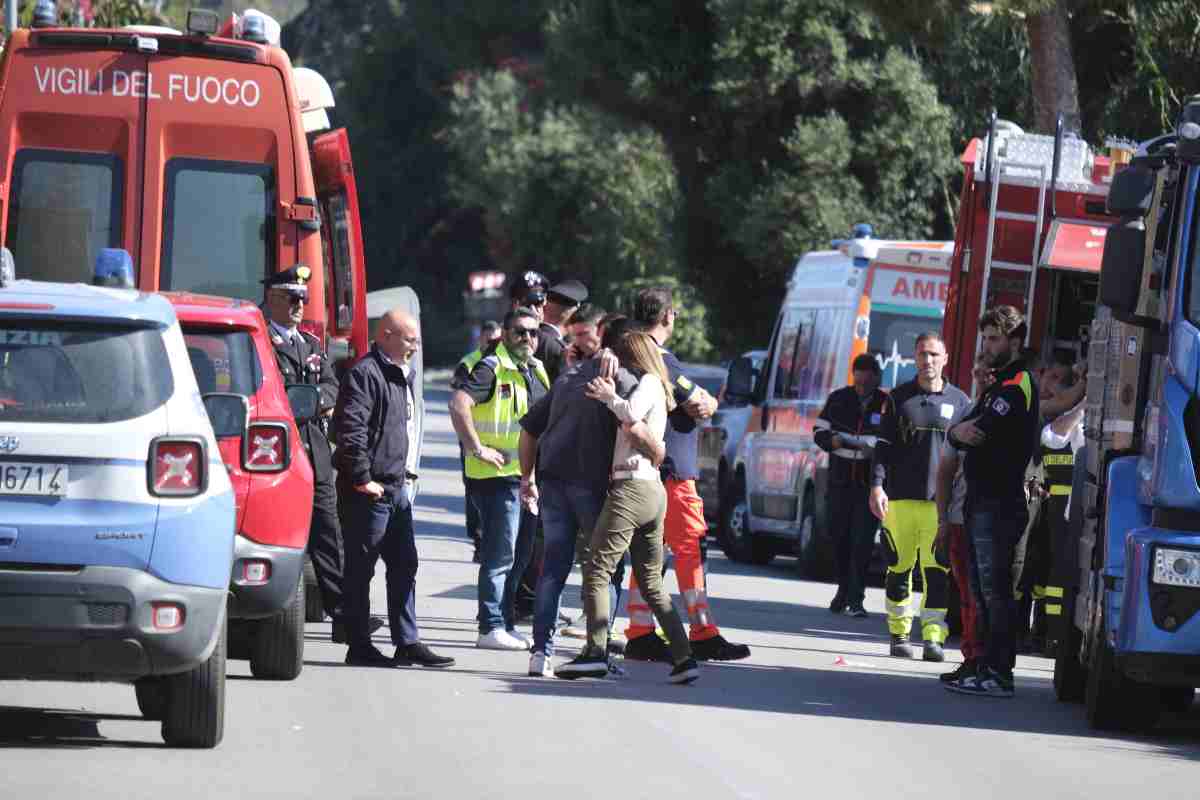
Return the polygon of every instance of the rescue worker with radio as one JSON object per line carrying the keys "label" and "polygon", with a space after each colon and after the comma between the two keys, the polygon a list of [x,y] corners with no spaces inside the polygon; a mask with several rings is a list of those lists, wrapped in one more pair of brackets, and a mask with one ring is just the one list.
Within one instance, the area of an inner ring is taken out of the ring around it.
{"label": "rescue worker with radio", "polygon": [[858,618],[866,618],[868,614],[864,606],[866,577],[879,526],[869,511],[869,493],[872,472],[870,451],[875,445],[875,431],[880,423],[887,394],[879,390],[882,372],[879,361],[872,354],[862,353],[851,364],[853,384],[836,390],[830,394],[814,425],[814,442],[829,454],[828,491],[830,510],[830,534],[835,544],[838,589],[829,606],[831,612],[837,614],[847,612]]}
{"label": "rescue worker with radio", "polygon": [[[342,618],[343,604],[344,554],[328,429],[338,396],[338,382],[320,340],[299,328],[308,299],[308,282],[311,277],[311,268],[301,264],[265,278],[265,300],[263,309],[269,323],[270,338],[285,385],[308,384],[318,386],[321,398],[319,417],[299,425],[300,435],[313,468],[314,480],[313,512],[308,543],[308,552],[315,571],[325,613],[333,619],[332,636],[334,642],[345,643],[346,633]],[[371,622],[373,631],[382,625],[381,619],[373,618]]]}
{"label": "rescue worker with radio", "polygon": [[916,378],[893,389],[884,403],[877,434],[870,500],[870,512],[883,523],[883,541],[889,560],[885,585],[887,618],[893,656],[911,659],[913,652],[908,641],[913,619],[911,600],[912,570],[919,560],[924,586],[921,616],[924,661],[943,662],[943,644],[947,635],[946,616],[949,596],[948,555],[935,553],[934,544],[939,526],[935,501],[938,467],[947,430],[967,413],[970,404],[966,395],[942,377],[948,354],[939,333],[928,332],[918,335],[915,346]]}

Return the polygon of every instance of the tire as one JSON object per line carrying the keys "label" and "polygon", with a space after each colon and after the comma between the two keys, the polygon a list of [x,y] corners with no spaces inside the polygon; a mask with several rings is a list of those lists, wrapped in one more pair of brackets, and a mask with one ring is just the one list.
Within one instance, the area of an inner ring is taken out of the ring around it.
{"label": "tire", "polygon": [[775,552],[772,546],[764,540],[755,538],[748,522],[749,508],[742,481],[737,479],[732,490],[721,504],[720,526],[718,535],[722,549],[728,558],[736,562],[763,565],[769,564],[774,557]]}
{"label": "tire", "polygon": [[177,675],[168,676],[165,680],[167,701],[161,729],[162,737],[168,746],[175,747],[211,749],[220,743],[223,737],[225,698],[227,624],[223,619],[216,644],[209,658],[193,670]]}
{"label": "tire", "polygon": [[253,676],[260,679],[277,680],[293,680],[301,673],[303,666],[306,598],[304,581],[299,579],[291,602],[286,609],[273,617],[259,622],[251,643],[250,669]]}
{"label": "tire", "polygon": [[1161,690],[1162,704],[1165,709],[1174,713],[1184,713],[1188,712],[1195,698],[1196,689],[1192,687],[1166,687]]}
{"label": "tire", "polygon": [[137,703],[140,711],[145,719],[150,720],[161,721],[165,716],[167,701],[167,695],[164,678],[147,677],[137,680],[134,685]]}
{"label": "tire", "polygon": [[801,577],[813,579],[820,577],[822,571],[817,543],[815,504],[813,492],[810,488],[805,492],[802,509],[799,533],[795,547],[798,561],[797,570]]}
{"label": "tire", "polygon": [[305,622],[314,623],[323,622],[325,618],[324,610],[315,572],[310,556],[306,553],[304,557],[303,574],[303,579],[305,595]]}
{"label": "tire", "polygon": [[1135,682],[1121,674],[1116,667],[1115,656],[1104,635],[1105,627],[1101,619],[1089,664],[1086,692],[1087,723],[1094,729],[1133,732],[1145,732],[1154,727],[1161,710],[1161,696],[1159,690],[1154,687]]}
{"label": "tire", "polygon": [[1060,703],[1079,703],[1084,701],[1087,692],[1088,680],[1088,672],[1080,661],[1079,655],[1082,647],[1082,634],[1074,625],[1072,616],[1065,616],[1066,633],[1057,643],[1056,649],[1053,682],[1056,697]]}

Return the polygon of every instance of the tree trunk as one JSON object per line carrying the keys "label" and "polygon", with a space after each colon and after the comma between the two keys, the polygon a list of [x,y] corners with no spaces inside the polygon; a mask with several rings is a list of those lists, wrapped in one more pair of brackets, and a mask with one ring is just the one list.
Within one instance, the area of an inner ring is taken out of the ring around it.
{"label": "tree trunk", "polygon": [[1069,19],[1065,0],[1057,0],[1047,11],[1026,15],[1026,27],[1030,45],[1035,130],[1042,133],[1054,133],[1057,116],[1061,112],[1067,130],[1081,131],[1082,127],[1078,87],[1069,28]]}

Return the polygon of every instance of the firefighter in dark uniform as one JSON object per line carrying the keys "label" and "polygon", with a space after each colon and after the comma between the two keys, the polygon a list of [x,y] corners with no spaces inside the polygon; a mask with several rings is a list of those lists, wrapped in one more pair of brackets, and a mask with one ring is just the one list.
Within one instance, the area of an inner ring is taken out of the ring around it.
{"label": "firefighter in dark uniform", "polygon": [[880,390],[881,368],[875,356],[863,353],[852,362],[853,385],[841,388],[831,393],[814,424],[814,442],[829,455],[828,479],[829,529],[835,544],[838,589],[828,609],[835,614],[847,613],[860,619],[868,616],[864,606],[867,571],[880,525],[868,506],[873,475],[872,455],[887,395]]}
{"label": "firefighter in dark uniform", "polygon": [[269,334],[285,384],[310,384],[318,387],[321,397],[319,417],[298,426],[312,466],[314,477],[314,504],[308,543],[308,552],[315,570],[324,610],[333,620],[333,641],[344,641],[344,631],[341,620],[344,558],[330,445],[327,435],[329,420],[336,406],[338,383],[321,343],[316,337],[299,329],[308,299],[307,283],[311,276],[311,269],[303,264],[267,277],[263,310],[269,324]]}

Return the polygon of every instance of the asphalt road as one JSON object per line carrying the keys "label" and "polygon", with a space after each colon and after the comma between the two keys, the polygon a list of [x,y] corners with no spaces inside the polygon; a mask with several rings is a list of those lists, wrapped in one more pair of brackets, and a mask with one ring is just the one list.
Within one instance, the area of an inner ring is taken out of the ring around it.
{"label": "asphalt road", "polygon": [[[416,513],[421,557],[418,609],[425,642],[459,660],[451,671],[352,669],[343,665],[344,648],[329,642],[329,623],[309,625],[304,673],[293,683],[253,681],[244,662],[231,662],[225,739],[214,751],[171,751],[161,744],[158,724],[140,719],[130,686],[0,682],[0,798],[373,798],[676,798],[953,798],[1133,798],[1143,791],[1155,798],[1195,798],[1200,782],[1200,710],[1168,718],[1157,734],[1146,737],[1093,736],[1079,707],[1056,704],[1050,688],[1050,661],[1023,657],[1017,671],[1018,695],[1012,700],[966,698],[946,693],[935,679],[942,666],[888,658],[881,589],[868,593],[869,621],[831,616],[825,608],[833,588],[796,579],[789,559],[761,568],[731,564],[713,547],[709,580],[715,614],[727,638],[750,643],[754,653],[748,662],[704,665],[700,682],[687,688],[669,685],[665,665],[629,663],[622,679],[571,682],[526,677],[526,656],[474,650],[475,570],[462,531],[463,505],[455,442],[445,411],[445,392],[431,388],[422,487]],[[373,608],[384,609],[382,566],[373,588]],[[578,609],[578,573],[568,587],[567,603]]]}

